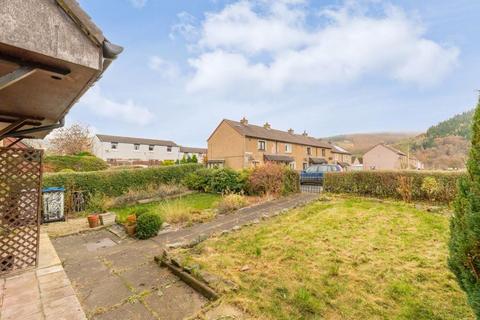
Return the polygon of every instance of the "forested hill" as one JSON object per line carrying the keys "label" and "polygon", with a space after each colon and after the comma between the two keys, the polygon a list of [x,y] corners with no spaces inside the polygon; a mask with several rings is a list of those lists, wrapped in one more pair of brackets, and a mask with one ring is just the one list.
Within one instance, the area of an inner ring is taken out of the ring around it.
{"label": "forested hill", "polygon": [[456,115],[449,119],[445,121],[439,123],[429,128],[426,133],[426,137],[432,139],[449,136],[460,136],[465,138],[469,140],[471,131],[471,122],[473,118],[474,110],[469,111],[461,114]]}

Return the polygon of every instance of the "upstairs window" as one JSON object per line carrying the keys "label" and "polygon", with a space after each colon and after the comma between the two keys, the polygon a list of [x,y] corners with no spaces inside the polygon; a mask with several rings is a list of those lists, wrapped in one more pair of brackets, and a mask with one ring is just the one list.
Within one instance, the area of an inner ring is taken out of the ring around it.
{"label": "upstairs window", "polygon": [[311,155],[311,147],[307,147],[306,149],[307,155]]}
{"label": "upstairs window", "polygon": [[137,151],[140,149],[140,144],[134,144],[134,150]]}
{"label": "upstairs window", "polygon": [[149,151],[154,151],[154,145],[149,145]]}
{"label": "upstairs window", "polygon": [[167,146],[167,152],[172,152],[172,147],[171,146]]}
{"label": "upstairs window", "polygon": [[285,144],[285,152],[287,153],[291,153],[292,151],[292,145],[290,144]]}
{"label": "upstairs window", "polygon": [[111,142],[111,149],[114,150],[118,149],[118,142]]}
{"label": "upstairs window", "polygon": [[262,140],[259,140],[258,143],[258,150],[265,151],[266,149],[266,142]]}

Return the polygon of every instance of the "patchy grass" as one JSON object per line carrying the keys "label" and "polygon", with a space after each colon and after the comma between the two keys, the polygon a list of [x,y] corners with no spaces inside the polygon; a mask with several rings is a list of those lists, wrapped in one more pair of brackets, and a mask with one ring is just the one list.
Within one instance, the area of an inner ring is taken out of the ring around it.
{"label": "patchy grass", "polygon": [[220,199],[220,195],[201,193],[195,193],[172,199],[168,199],[163,201],[131,206],[127,206],[110,210],[116,213],[118,222],[123,223],[125,222],[127,216],[134,213],[139,210],[151,212],[156,212],[160,214],[165,222],[172,223],[184,223],[204,221],[210,219],[214,216],[212,210]]}
{"label": "patchy grass", "polygon": [[235,282],[240,289],[225,293],[222,299],[239,307],[258,319],[470,319],[474,318],[463,294],[446,266],[447,250],[447,240],[449,235],[448,216],[419,210],[410,205],[397,202],[386,202],[357,198],[334,198],[329,201],[319,201],[258,225],[245,228],[238,232],[206,241],[192,249],[178,250],[188,263],[197,264],[204,270]]}

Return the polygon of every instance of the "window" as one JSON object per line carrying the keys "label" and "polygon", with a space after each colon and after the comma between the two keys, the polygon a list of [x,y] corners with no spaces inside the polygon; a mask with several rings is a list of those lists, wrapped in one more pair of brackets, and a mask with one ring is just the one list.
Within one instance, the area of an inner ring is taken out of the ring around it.
{"label": "window", "polygon": [[290,144],[285,144],[285,152],[287,153],[291,153],[292,151],[292,145]]}
{"label": "window", "polygon": [[322,149],[322,156],[324,157],[326,154],[325,149]]}
{"label": "window", "polygon": [[140,144],[134,144],[134,150],[137,151],[140,149]]}
{"label": "window", "polygon": [[291,162],[290,161],[289,166],[291,169],[295,169],[295,162]]}
{"label": "window", "polygon": [[172,152],[172,147],[171,146],[167,146],[167,152]]}
{"label": "window", "polygon": [[303,165],[303,170],[306,170],[308,167],[308,163],[304,162]]}
{"label": "window", "polygon": [[149,145],[149,151],[154,151],[154,145]]}
{"label": "window", "polygon": [[111,148],[112,150],[116,150],[118,147],[118,142],[111,142]]}
{"label": "window", "polygon": [[311,147],[307,147],[306,149],[307,155],[311,155]]}
{"label": "window", "polygon": [[266,149],[266,142],[262,140],[259,140],[258,143],[258,150],[260,150],[265,151]]}

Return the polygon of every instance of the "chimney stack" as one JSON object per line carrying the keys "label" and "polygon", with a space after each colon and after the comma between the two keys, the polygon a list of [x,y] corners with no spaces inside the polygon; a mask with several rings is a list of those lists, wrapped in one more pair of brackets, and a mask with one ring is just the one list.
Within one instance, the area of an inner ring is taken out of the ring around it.
{"label": "chimney stack", "polygon": [[288,133],[293,135],[294,133],[294,131],[291,127],[288,131]]}
{"label": "chimney stack", "polygon": [[304,132],[301,134],[306,137],[308,136],[308,134],[305,129]]}
{"label": "chimney stack", "polygon": [[271,125],[267,122],[266,122],[263,127],[268,130],[269,129],[271,129]]}
{"label": "chimney stack", "polygon": [[248,121],[244,116],[240,121],[241,124],[245,126],[249,125],[248,124]]}

